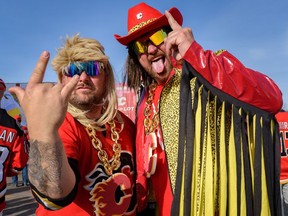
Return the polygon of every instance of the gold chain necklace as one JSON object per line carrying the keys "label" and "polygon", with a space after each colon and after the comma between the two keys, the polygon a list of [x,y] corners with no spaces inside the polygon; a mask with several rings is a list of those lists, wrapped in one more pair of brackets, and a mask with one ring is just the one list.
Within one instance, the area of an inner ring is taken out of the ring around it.
{"label": "gold chain necklace", "polygon": [[157,86],[155,82],[153,81],[149,87],[149,93],[148,97],[146,101],[146,106],[144,110],[144,117],[145,115],[144,123],[145,133],[146,135],[151,133],[155,131],[158,126],[159,122],[159,113],[158,111],[152,115],[152,105],[155,91]]}
{"label": "gold chain necklace", "polygon": [[120,166],[121,162],[120,161],[121,150],[121,146],[118,142],[119,138],[119,134],[116,129],[114,120],[107,122],[110,126],[111,134],[111,139],[114,143],[113,144],[113,149],[114,155],[112,156],[111,163],[110,163],[108,159],[108,155],[106,151],[102,149],[102,143],[99,138],[96,137],[96,134],[94,129],[90,126],[86,127],[86,129],[88,133],[91,138],[93,146],[98,152],[98,156],[101,162],[103,163],[106,174],[111,176],[113,172],[113,170],[117,170]]}

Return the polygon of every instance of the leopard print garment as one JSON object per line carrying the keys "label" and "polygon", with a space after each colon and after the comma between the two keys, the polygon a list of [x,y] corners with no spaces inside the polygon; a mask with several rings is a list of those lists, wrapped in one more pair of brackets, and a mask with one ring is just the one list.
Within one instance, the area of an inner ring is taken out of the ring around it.
{"label": "leopard print garment", "polygon": [[[181,70],[174,68],[175,72],[174,76],[173,76],[165,86],[161,94],[160,105],[159,110],[160,108],[160,119],[165,150],[168,163],[169,172],[171,184],[174,193],[176,178],[177,171],[178,149],[179,123],[179,106],[180,86]],[[191,86],[195,86],[195,81],[193,78],[191,81]],[[192,92],[192,104],[193,102],[193,89]]]}

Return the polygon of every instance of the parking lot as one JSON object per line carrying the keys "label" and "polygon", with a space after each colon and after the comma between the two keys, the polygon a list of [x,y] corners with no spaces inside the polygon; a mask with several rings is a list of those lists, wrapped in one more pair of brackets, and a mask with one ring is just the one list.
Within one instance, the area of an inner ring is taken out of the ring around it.
{"label": "parking lot", "polygon": [[[28,186],[24,186],[16,187],[12,185],[12,180],[11,178],[7,178],[7,188],[6,197],[5,195],[7,205],[5,209],[4,210],[4,216],[35,216],[35,209],[37,208],[37,204],[34,199]],[[21,183],[21,177],[18,182]]]}

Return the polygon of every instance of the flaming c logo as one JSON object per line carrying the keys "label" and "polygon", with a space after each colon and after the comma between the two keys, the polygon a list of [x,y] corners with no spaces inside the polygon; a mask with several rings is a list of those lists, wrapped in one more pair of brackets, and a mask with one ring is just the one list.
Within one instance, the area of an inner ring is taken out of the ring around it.
{"label": "flaming c logo", "polygon": [[98,163],[93,171],[86,176],[86,178],[90,183],[84,187],[89,190],[91,196],[90,201],[93,202],[94,211],[95,215],[100,216],[108,215],[119,216],[135,214],[136,210],[136,203],[135,182],[134,184],[135,179],[133,161],[131,154],[122,151],[121,156],[121,167],[111,176],[107,176],[101,163]]}
{"label": "flaming c logo", "polygon": [[[130,180],[126,175],[121,173],[118,173],[113,175],[106,181],[97,184],[97,185],[91,192],[92,196],[91,201],[95,202],[95,214],[100,216],[105,215],[123,215],[129,207],[132,195],[131,190],[131,184]],[[119,191],[119,186],[121,191],[122,191],[124,195],[119,199],[121,200],[115,200],[115,194],[118,189]]]}

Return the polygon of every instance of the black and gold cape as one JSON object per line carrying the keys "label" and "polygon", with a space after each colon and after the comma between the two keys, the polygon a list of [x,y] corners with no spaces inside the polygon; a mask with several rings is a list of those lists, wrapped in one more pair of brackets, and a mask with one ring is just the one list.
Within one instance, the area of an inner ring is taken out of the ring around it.
{"label": "black and gold cape", "polygon": [[[279,174],[280,170],[279,129],[274,115],[236,99],[211,85],[184,60],[182,71],[176,70],[175,74],[163,90],[160,103],[160,116],[167,159],[169,167],[169,171],[174,197],[170,215],[208,215],[229,215],[233,216],[242,215],[281,215]],[[171,123],[171,118],[180,124]],[[180,103],[179,99],[179,90],[180,92]]]}

